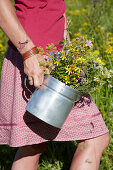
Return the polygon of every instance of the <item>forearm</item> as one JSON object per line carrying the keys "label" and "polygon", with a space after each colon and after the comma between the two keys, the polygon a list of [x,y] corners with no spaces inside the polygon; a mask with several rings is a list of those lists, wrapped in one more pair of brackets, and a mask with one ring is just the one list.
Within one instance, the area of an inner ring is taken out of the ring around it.
{"label": "forearm", "polygon": [[23,43],[24,42],[27,40],[30,40],[22,50],[20,50],[20,53],[23,53],[28,50],[34,46],[33,42],[31,41],[29,37],[26,33],[20,22],[17,17],[13,6],[10,0],[0,0],[0,26],[5,33],[15,46],[18,48],[20,47],[19,44],[19,42]]}
{"label": "forearm", "polygon": [[70,44],[70,36],[68,31],[68,27],[66,14],[64,14],[65,19],[65,23],[64,34],[64,38],[66,41],[66,38],[69,42]]}

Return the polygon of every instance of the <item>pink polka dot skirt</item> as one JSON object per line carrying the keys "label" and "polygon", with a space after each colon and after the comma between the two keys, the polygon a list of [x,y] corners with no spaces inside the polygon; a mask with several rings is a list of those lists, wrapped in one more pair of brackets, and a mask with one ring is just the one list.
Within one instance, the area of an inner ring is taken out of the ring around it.
{"label": "pink polka dot skirt", "polygon": [[[101,114],[96,105],[92,99],[88,94],[81,97],[75,104],[61,129],[56,128],[40,120],[26,111],[25,108],[30,97],[29,93],[24,86],[24,80],[25,76],[24,72],[23,63],[21,56],[18,52],[9,47],[6,53],[3,65],[2,72],[1,80],[0,97],[0,144],[7,144],[12,147],[17,147],[26,145],[37,144],[42,142],[54,140],[55,141],[64,141],[81,140],[93,138],[104,134],[108,132],[108,128],[106,126]],[[31,90],[34,90],[34,88],[30,86]]]}

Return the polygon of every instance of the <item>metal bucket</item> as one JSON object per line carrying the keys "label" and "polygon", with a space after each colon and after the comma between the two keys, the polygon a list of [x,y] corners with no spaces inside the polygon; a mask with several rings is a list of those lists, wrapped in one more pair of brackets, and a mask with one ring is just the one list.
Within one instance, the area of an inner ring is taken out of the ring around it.
{"label": "metal bucket", "polygon": [[55,127],[60,128],[63,124],[68,115],[72,108],[74,104],[74,101],[78,99],[79,95],[79,92],[76,90],[66,85],[53,77],[49,75],[45,75],[43,84],[42,85],[39,90],[38,87],[32,95],[25,109],[33,115],[45,122]]}

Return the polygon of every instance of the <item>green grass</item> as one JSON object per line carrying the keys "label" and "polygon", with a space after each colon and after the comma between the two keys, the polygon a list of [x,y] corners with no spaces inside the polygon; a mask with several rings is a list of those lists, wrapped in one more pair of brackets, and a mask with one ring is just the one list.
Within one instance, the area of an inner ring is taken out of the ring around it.
{"label": "green grass", "polygon": [[[93,1],[89,0],[66,0],[66,7],[67,7],[66,11],[69,24],[69,28],[71,32],[71,38],[75,37],[74,36],[74,33],[80,33],[84,35],[87,35],[88,39],[94,39],[95,44],[95,49],[100,52],[100,57],[104,59],[106,62],[106,67],[109,69],[113,69],[113,52],[109,54],[105,52],[107,51],[105,50],[109,48],[109,34],[111,38],[112,37],[113,37],[113,0],[99,1],[100,3],[93,4]],[[113,88],[108,88],[108,86],[106,83],[105,87],[101,88],[100,89],[96,94],[91,94],[102,114],[106,124],[108,126],[110,133],[110,142],[109,147],[107,147],[103,154],[101,161],[100,168],[100,170],[113,170],[113,115],[112,117],[113,111]],[[39,167],[38,169],[41,170],[69,170],[69,165],[70,167],[72,157],[77,146],[76,142],[52,142],[52,143],[48,148],[41,156]],[[3,170],[10,170],[14,155],[17,149],[13,148],[9,148],[8,146],[0,146],[0,169]],[[2,43],[6,50],[7,45],[6,44],[7,39],[1,31],[0,32],[0,43]],[[4,53],[0,53],[0,70],[1,70],[3,59]],[[113,42],[111,42],[111,46],[113,47]],[[4,48],[3,51],[5,51]]]}

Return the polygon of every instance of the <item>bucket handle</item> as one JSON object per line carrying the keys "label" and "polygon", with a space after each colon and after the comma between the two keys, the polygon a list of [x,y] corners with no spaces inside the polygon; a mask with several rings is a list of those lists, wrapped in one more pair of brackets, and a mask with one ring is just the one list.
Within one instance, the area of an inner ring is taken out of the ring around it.
{"label": "bucket handle", "polygon": [[24,87],[29,91],[31,95],[30,94],[30,98],[32,94],[33,94],[31,90],[27,87],[28,76],[26,74],[24,81]]}
{"label": "bucket handle", "polygon": [[29,82],[28,77],[26,74],[24,81],[24,87],[29,91],[31,95],[30,96],[34,93],[27,87],[27,82],[28,80]]}

